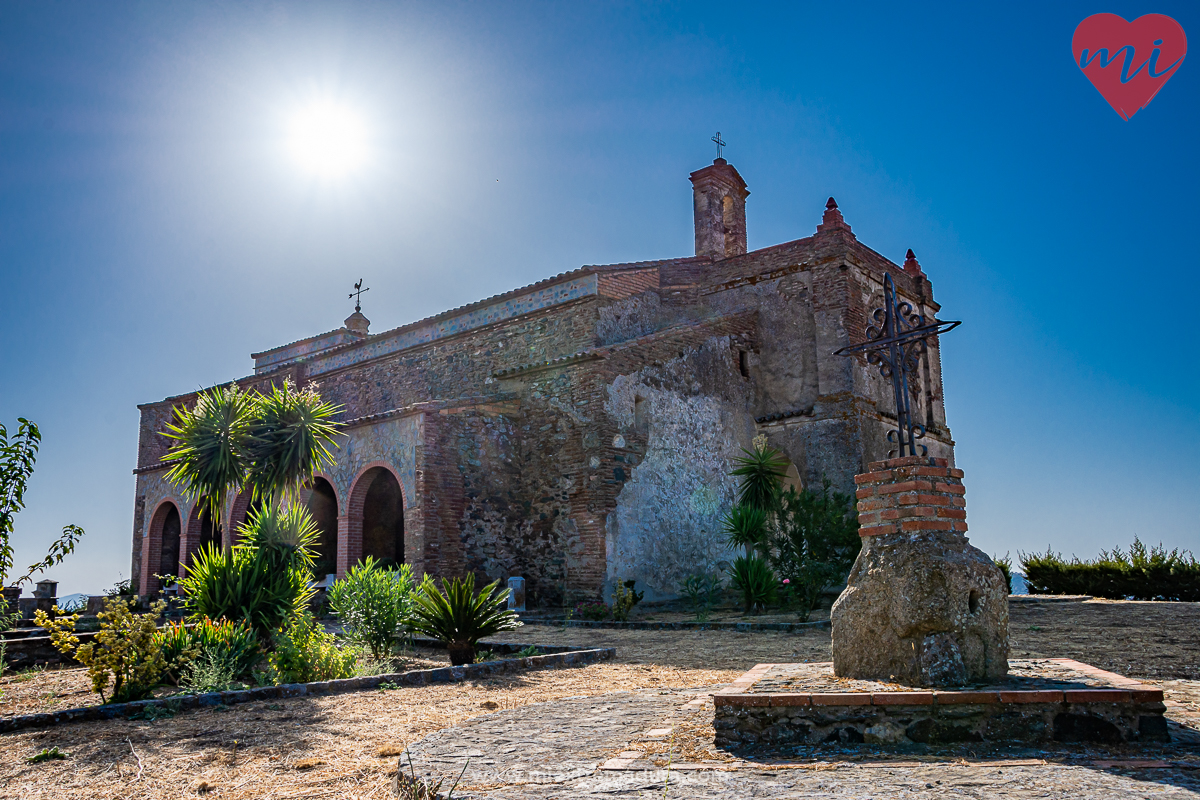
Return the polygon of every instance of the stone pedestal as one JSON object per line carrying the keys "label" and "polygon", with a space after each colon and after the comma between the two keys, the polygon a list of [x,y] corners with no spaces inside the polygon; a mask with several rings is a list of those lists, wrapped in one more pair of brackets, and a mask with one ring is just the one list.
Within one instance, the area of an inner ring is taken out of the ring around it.
{"label": "stone pedestal", "polygon": [[520,613],[525,612],[525,581],[523,577],[510,577],[507,581],[507,587],[509,590],[507,605],[508,610]]}
{"label": "stone pedestal", "polygon": [[856,476],[859,520],[863,546],[849,576],[847,587],[835,603],[831,615],[834,668],[837,676],[896,682],[912,686],[941,687],[1002,679],[1008,670],[1008,603],[1003,574],[985,553],[967,543],[963,471],[949,467],[945,459],[906,457],[871,463],[870,472]]}

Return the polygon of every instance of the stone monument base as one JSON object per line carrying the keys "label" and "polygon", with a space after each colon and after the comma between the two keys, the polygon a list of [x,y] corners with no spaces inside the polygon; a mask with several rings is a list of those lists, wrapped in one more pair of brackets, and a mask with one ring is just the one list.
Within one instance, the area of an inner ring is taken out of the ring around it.
{"label": "stone monument base", "polygon": [[850,678],[884,680],[922,687],[953,686],[981,680],[994,681],[1004,677],[1008,661],[1008,593],[1002,572],[985,553],[970,545],[966,538],[966,513],[962,471],[948,466],[947,460],[913,456],[872,463],[869,472],[856,476],[860,530],[863,543],[844,590],[831,611],[833,659],[837,675]]}
{"label": "stone monument base", "polygon": [[760,664],[715,695],[715,743],[726,748],[776,744],[903,744],[1087,742],[1110,744],[1169,741],[1162,690],[1070,659],[1039,660],[1012,660],[1009,676],[1002,681],[927,691],[884,682],[848,680],[834,676],[832,664]]}

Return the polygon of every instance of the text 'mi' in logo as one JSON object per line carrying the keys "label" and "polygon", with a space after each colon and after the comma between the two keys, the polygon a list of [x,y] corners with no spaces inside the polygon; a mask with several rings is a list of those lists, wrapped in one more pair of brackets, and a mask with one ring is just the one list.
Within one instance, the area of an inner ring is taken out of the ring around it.
{"label": "text 'mi' in logo", "polygon": [[1159,14],[1144,15],[1130,23],[1116,14],[1102,13],[1089,16],[1078,25],[1072,38],[1072,48],[1076,64],[1120,116],[1127,120],[1148,104],[1183,62],[1187,48],[1186,36],[1181,26],[1173,18]]}

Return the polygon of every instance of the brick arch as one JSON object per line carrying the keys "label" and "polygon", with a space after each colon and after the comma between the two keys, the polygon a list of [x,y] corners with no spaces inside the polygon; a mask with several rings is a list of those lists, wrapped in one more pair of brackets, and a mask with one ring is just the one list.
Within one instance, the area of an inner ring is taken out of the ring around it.
{"label": "brick arch", "polygon": [[[393,465],[384,461],[374,461],[360,468],[351,482],[345,505],[344,514],[339,518],[337,572],[339,578],[344,576],[347,570],[362,559],[364,554],[364,514],[368,492],[376,477],[364,480],[376,469],[381,469],[391,476],[399,490],[401,502],[401,525],[404,520],[404,511],[409,508],[411,500],[406,494],[399,473]],[[410,551],[410,540],[402,528],[406,561]]]}
{"label": "brick arch", "polygon": [[244,490],[235,496],[229,510],[228,518],[223,535],[223,546],[227,549],[237,544],[240,538],[237,528],[246,521],[250,509],[252,493],[250,490]]}
{"label": "brick arch", "polygon": [[180,521],[179,538],[176,545],[176,559],[179,565],[178,569],[182,569],[183,532],[182,528],[183,514],[176,499],[168,497],[160,500],[152,513],[143,542],[139,581],[139,594],[152,595],[159,591],[160,583],[155,576],[163,573],[162,556],[164,526],[171,511],[175,511]]}
{"label": "brick arch", "polygon": [[[317,471],[313,476],[313,480],[302,489],[300,500],[305,503],[321,531],[321,540],[318,552],[318,567],[322,559],[327,559],[332,562],[333,571],[337,572],[339,561],[339,550],[342,537],[341,504],[337,484],[331,475]],[[333,497],[332,507],[328,507],[321,501],[314,502],[315,489],[314,485],[318,479],[328,485]],[[318,580],[323,578],[322,570],[318,569],[316,576]]]}
{"label": "brick arch", "polygon": [[214,538],[215,533],[206,513],[202,514],[200,501],[198,501],[190,507],[184,532],[181,538],[180,554],[181,576],[186,566],[190,565],[206,541],[214,541],[220,545],[220,539]]}

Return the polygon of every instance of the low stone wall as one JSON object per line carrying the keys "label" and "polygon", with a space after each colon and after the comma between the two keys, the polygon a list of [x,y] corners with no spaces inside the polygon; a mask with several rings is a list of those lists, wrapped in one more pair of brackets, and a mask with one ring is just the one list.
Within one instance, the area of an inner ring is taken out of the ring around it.
{"label": "low stone wall", "polygon": [[[298,684],[292,684],[146,700],[86,707],[0,719],[0,733],[74,722],[127,718],[144,714],[150,708],[161,708],[175,711],[283,698],[330,695],[378,689],[385,684],[394,687],[450,683],[530,670],[581,665],[612,659],[616,654],[616,648],[591,649],[480,642],[479,648],[504,653],[518,652],[531,646],[550,652],[544,655],[484,662],[458,667],[447,667],[381,675]],[[434,644],[428,640],[416,640],[423,645]]]}
{"label": "low stone wall", "polygon": [[829,628],[831,623],[827,620],[798,623],[766,622],[696,622],[692,621],[670,622],[638,621],[624,622],[608,620],[543,619],[523,619],[523,624],[561,627],[628,630],[729,630],[746,632],[761,631],[771,631],[794,632],[813,629]]}
{"label": "low stone wall", "polygon": [[1075,662],[1055,659],[1059,665],[1071,667],[1081,678],[1074,688],[1048,689],[992,688],[922,691],[782,692],[753,691],[775,665],[761,664],[715,695],[715,744],[732,748],[768,744],[936,744],[974,742],[1096,742],[1109,744],[1169,740],[1162,690]]}

